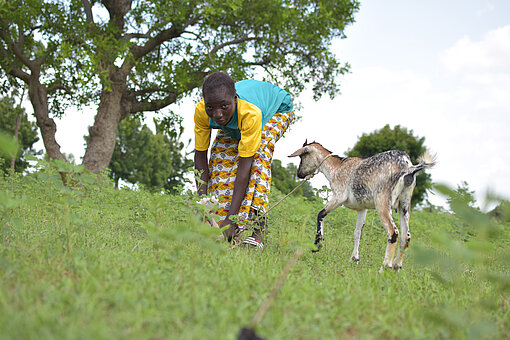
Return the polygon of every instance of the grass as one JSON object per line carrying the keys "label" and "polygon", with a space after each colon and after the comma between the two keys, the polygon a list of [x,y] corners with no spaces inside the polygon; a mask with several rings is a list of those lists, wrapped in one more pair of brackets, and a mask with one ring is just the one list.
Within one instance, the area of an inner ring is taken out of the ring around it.
{"label": "grass", "polygon": [[[369,211],[360,248],[360,264],[350,263],[355,213],[341,207],[326,217],[325,242],[321,252],[312,254],[309,250],[314,237],[316,215],[323,205],[292,196],[270,213],[269,230],[265,250],[235,248],[212,240],[217,230],[205,227],[187,206],[188,195],[160,195],[144,191],[112,190],[108,183],[96,183],[84,176],[82,185],[71,189],[62,186],[58,175],[42,172],[31,176],[0,179],[1,234],[0,240],[0,339],[97,339],[110,338],[177,339],[235,339],[241,327],[247,326],[297,248],[306,250],[288,276],[275,301],[255,329],[259,335],[269,339],[353,339],[510,338],[510,225],[486,219],[481,213],[461,211],[457,215],[435,211],[414,211],[411,216],[412,243],[401,271],[377,273],[383,259],[386,240],[385,233],[375,213]],[[283,196],[274,190],[271,201],[275,202]]]}

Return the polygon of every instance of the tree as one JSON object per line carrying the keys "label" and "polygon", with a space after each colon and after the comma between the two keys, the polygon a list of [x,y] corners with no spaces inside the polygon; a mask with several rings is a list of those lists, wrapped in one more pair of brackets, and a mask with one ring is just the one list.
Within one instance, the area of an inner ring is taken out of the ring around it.
{"label": "tree", "polygon": [[473,208],[476,202],[475,196],[475,192],[470,190],[467,181],[463,181],[457,185],[457,190],[453,191],[451,196],[449,196],[447,200],[452,209],[452,203],[459,202],[466,206]]}
{"label": "tree", "polygon": [[[65,13],[64,5],[58,1],[25,0],[17,1],[3,1],[0,6],[0,70],[4,71],[0,88],[3,94],[8,93],[13,85],[28,88],[28,94],[33,107],[37,125],[40,129],[46,151],[50,159],[65,159],[55,138],[56,124],[50,116],[50,108],[53,108],[53,115],[57,116],[62,113],[64,100],[70,92],[77,77],[72,77],[76,68],[71,59],[64,58],[62,46],[66,46],[62,33],[58,32],[59,24],[65,21],[60,14]],[[53,100],[49,99],[52,95],[56,96]]]}
{"label": "tree", "polygon": [[492,210],[487,214],[503,222],[505,222],[509,223],[510,221],[510,201],[501,199],[498,205]]}
{"label": "tree", "polygon": [[[272,179],[272,185],[282,192],[282,193],[287,194],[295,188],[300,182],[297,177],[297,167],[293,163],[289,163],[285,168],[279,159],[274,159],[271,165]],[[315,199],[315,194],[313,188],[309,182],[305,182],[300,188],[295,191],[294,195],[301,195],[309,199]]]}
{"label": "tree", "polygon": [[[419,157],[426,151],[426,147],[424,146],[425,138],[414,136],[412,130],[408,131],[405,127],[401,127],[397,125],[392,129],[389,125],[385,125],[382,129],[373,132],[369,134],[363,134],[353,148],[347,151],[346,154],[351,157],[369,157],[381,152],[393,149],[401,150],[407,152],[410,157],[413,164],[417,164]],[[412,205],[415,206],[420,203],[426,198],[427,194],[426,190],[432,188],[432,183],[430,174],[422,172],[416,178],[416,187],[413,193],[412,200]]]}
{"label": "tree", "polygon": [[[316,98],[327,92],[332,97],[338,92],[340,75],[348,71],[349,65],[340,63],[329,49],[334,38],[344,38],[344,28],[354,22],[354,14],[360,6],[356,0],[333,1],[265,0],[162,1],[158,0],[136,1],[132,0],[70,1],[11,0],[5,2],[0,11],[0,52],[3,56],[1,65],[5,73],[22,80],[34,88],[30,97],[35,111],[39,110],[38,103],[48,104],[48,97],[75,96],[80,103],[94,102],[98,108],[94,123],[89,129],[89,138],[83,161],[84,167],[96,173],[109,164],[114,149],[118,124],[125,118],[151,111],[157,112],[191,94],[202,82],[205,75],[215,70],[226,70],[236,79],[251,77],[255,72],[297,94],[310,83]],[[59,146],[54,139],[54,126],[43,108],[41,113],[36,114],[46,148]],[[57,149],[50,157],[61,157]]]}
{"label": "tree", "polygon": [[[39,154],[35,150],[33,146],[39,139],[37,135],[37,126],[32,122],[28,121],[27,116],[24,109],[16,105],[13,99],[5,97],[0,99],[0,129],[14,136],[14,134],[17,118],[20,117],[20,121],[18,133],[18,143],[20,147],[16,156],[14,171],[19,172],[23,172],[29,164],[23,156],[30,154],[33,155]],[[10,159],[5,159],[1,166],[5,170],[10,168]]]}
{"label": "tree", "polygon": [[110,164],[110,175],[114,180],[117,188],[120,178],[133,184],[142,184],[152,190],[159,190],[163,188],[173,192],[175,186],[183,182],[185,171],[192,165],[192,161],[188,159],[181,153],[185,143],[179,141],[182,131],[182,127],[179,120],[171,125],[166,121],[155,121],[156,129],[155,135],[139,118],[129,118],[121,122],[117,136],[115,148]]}

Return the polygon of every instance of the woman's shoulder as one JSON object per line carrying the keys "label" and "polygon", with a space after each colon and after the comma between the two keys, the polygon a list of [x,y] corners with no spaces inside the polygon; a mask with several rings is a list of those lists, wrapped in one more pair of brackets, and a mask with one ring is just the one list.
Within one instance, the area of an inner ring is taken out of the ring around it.
{"label": "woman's shoulder", "polygon": [[196,105],[195,109],[194,118],[195,124],[198,124],[205,127],[205,126],[209,126],[209,118],[206,113],[205,108],[204,100],[203,99]]}
{"label": "woman's shoulder", "polygon": [[240,117],[248,115],[260,115],[262,112],[261,108],[260,108],[255,104],[247,100],[241,98],[237,98],[237,110],[238,114]]}
{"label": "woman's shoulder", "polygon": [[205,105],[203,97],[196,105],[195,108],[195,112],[200,111],[204,111],[205,113]]}
{"label": "woman's shoulder", "polygon": [[253,90],[260,91],[269,91],[279,87],[271,83],[263,81],[261,81],[253,79],[247,79],[236,82],[235,85],[237,91],[255,91]]}

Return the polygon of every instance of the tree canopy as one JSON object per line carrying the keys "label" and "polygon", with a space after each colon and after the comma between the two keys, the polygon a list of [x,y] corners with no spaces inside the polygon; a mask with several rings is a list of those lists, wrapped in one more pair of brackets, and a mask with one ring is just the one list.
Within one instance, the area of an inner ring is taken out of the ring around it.
{"label": "tree canopy", "polygon": [[83,164],[89,171],[98,172],[109,164],[114,150],[118,125],[123,119],[153,111],[157,112],[193,93],[207,74],[215,70],[225,70],[237,80],[257,75],[298,95],[307,85],[311,87],[316,99],[324,94],[335,95],[339,89],[339,75],[348,71],[349,64],[338,60],[330,49],[333,38],[345,38],[344,28],[353,23],[359,5],[357,0],[330,1],[272,0],[171,1],[151,0],[73,0],[65,2],[54,0],[9,0],[0,5],[0,67],[3,71],[2,77],[7,77],[28,85],[29,94],[48,155],[55,159],[64,157],[55,138],[56,128],[52,118],[64,112],[65,104],[85,103],[98,105],[94,123],[89,129],[89,136]]}
{"label": "tree canopy", "polygon": [[132,184],[141,184],[150,190],[157,190],[165,189],[174,193],[174,187],[183,181],[186,170],[192,165],[192,161],[186,158],[182,153],[185,144],[179,140],[183,129],[179,123],[169,126],[162,122],[155,121],[156,133],[154,134],[147,125],[142,123],[140,118],[130,118],[124,120],[120,123],[114,152],[109,166],[110,170],[110,175],[114,180],[117,188],[120,178]]}
{"label": "tree canopy", "polygon": [[461,183],[457,185],[457,189],[453,191],[451,195],[447,199],[448,204],[453,211],[452,204],[457,204],[459,203],[472,208],[476,205],[475,192],[469,189],[469,185],[466,181],[462,181]]}
{"label": "tree canopy", "polygon": [[[290,163],[285,167],[283,166],[281,160],[274,159],[271,165],[272,179],[272,185],[282,192],[282,193],[287,194],[294,189],[298,185],[300,181],[297,177],[297,167],[294,163]],[[308,199],[315,199],[315,193],[313,188],[309,182],[305,182],[300,188],[295,191],[294,195],[301,195]]]}
{"label": "tree canopy", "polygon": [[[397,125],[393,128],[386,124],[382,129],[377,130],[368,134],[364,133],[352,149],[348,150],[346,154],[351,157],[369,157],[381,152],[394,149],[407,152],[414,164],[418,164],[418,159],[426,150],[425,143],[425,137],[418,137],[413,135],[413,130],[407,130],[407,128]],[[416,176],[416,187],[413,193],[412,200],[412,205],[414,206],[424,201],[427,196],[427,189],[431,189],[432,183],[430,174],[423,172]]]}

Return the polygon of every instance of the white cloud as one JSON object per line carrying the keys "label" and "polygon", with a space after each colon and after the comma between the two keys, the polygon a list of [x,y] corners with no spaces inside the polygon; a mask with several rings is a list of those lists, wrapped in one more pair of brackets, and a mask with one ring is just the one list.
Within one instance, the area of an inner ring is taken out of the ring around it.
{"label": "white cloud", "polygon": [[507,71],[510,70],[510,25],[490,31],[479,41],[472,41],[470,37],[466,36],[459,40],[451,47],[447,49],[440,54],[440,60],[444,68],[450,72],[487,72],[498,72],[502,69]]}
{"label": "white cloud", "polygon": [[486,1],[485,7],[477,11],[476,14],[479,18],[480,17],[484,16],[494,11],[495,7],[496,6],[489,1]]}

